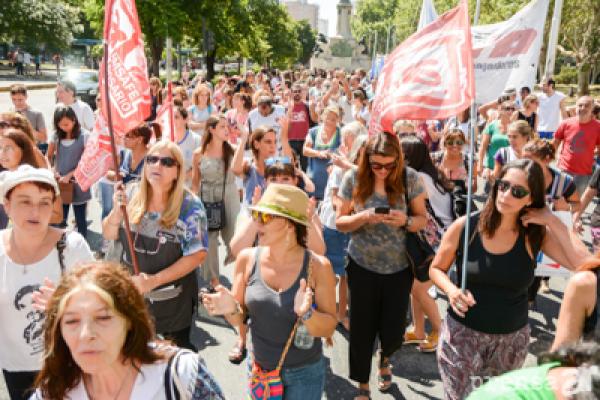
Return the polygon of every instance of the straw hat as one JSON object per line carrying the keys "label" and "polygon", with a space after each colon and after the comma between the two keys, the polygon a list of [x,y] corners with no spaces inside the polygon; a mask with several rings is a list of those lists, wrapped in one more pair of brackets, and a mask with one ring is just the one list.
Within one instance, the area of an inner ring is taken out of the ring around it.
{"label": "straw hat", "polygon": [[308,217],[307,213],[308,203],[308,197],[306,193],[300,189],[292,185],[271,183],[267,187],[259,202],[254,206],[249,207],[250,210],[286,218],[303,225],[308,226]]}

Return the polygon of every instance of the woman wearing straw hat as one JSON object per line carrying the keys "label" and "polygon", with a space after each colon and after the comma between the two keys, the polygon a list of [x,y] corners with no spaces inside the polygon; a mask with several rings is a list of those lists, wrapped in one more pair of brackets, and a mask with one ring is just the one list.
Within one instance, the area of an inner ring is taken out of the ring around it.
{"label": "woman wearing straw hat", "polygon": [[0,232],[0,341],[3,345],[3,349],[0,353],[0,364],[11,399],[25,399],[30,396],[25,392],[33,385],[34,379],[41,365],[44,342],[43,335],[44,315],[43,310],[35,310],[32,305],[33,298],[40,297],[39,289],[44,293],[52,292],[53,283],[58,282],[62,273],[80,262],[92,261],[93,256],[84,238],[77,232],[66,233],[62,230],[49,226],[52,213],[54,200],[60,193],[52,172],[47,169],[38,169],[28,165],[23,165],[12,171],[6,171],[0,174],[0,198],[12,223],[11,227]]}
{"label": "woman wearing straw hat", "polygon": [[279,366],[286,400],[301,399],[309,400],[321,398],[325,380],[325,368],[320,337],[331,337],[336,325],[335,280],[329,260],[306,250],[306,242],[308,197],[303,191],[293,186],[273,183],[268,186],[260,201],[250,208],[254,219],[260,223],[259,234],[261,246],[243,250],[237,257],[232,291],[218,285],[215,294],[205,294],[202,301],[210,314],[224,315],[232,325],[239,326],[247,315],[250,319],[253,361],[253,375],[263,372],[277,370]]}

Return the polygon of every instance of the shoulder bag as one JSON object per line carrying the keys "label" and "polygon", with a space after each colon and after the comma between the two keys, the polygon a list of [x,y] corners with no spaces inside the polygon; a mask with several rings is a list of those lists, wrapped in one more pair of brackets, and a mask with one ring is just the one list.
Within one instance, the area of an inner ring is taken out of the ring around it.
{"label": "shoulder bag", "polygon": [[208,231],[217,231],[223,229],[226,223],[225,198],[225,187],[227,179],[227,168],[224,169],[224,174],[222,190],[222,196],[220,201],[212,202],[205,202],[202,198],[202,186],[200,189],[200,195],[205,208],[207,218],[208,226]]}

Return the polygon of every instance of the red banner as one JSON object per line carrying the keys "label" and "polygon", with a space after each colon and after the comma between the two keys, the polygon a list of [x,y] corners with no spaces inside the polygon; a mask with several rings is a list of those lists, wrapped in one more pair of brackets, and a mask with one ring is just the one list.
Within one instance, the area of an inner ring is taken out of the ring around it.
{"label": "red banner", "polygon": [[377,83],[376,93],[369,130],[370,135],[383,131],[392,132],[393,123],[400,119],[422,120],[433,119],[443,119],[456,114],[468,107],[474,99],[474,79],[471,38],[467,1],[461,0],[459,6],[442,15],[435,21],[413,35],[402,43],[387,57]]}
{"label": "red banner", "polygon": [[113,162],[111,151],[111,146],[109,133],[106,124],[102,115],[98,115],[91,137],[87,141],[84,152],[73,175],[83,191],[87,191],[91,186],[106,174]]}
{"label": "red banner", "polygon": [[167,97],[163,102],[157,113],[155,121],[161,126],[162,138],[166,140],[167,139],[174,141],[174,124],[173,105],[172,88],[172,84],[173,83],[169,82],[167,88]]}
{"label": "red banner", "polygon": [[[150,115],[151,99],[144,46],[136,8],[134,0],[107,0],[105,6],[104,38],[108,46],[103,62],[108,63],[108,72],[107,76],[110,95],[111,116],[113,131],[116,135],[121,137],[130,130],[138,126]],[[100,82],[100,93],[105,105],[108,98],[104,82]],[[103,109],[104,118],[108,121],[107,109],[106,105]],[[105,66],[101,66],[102,71]]]}

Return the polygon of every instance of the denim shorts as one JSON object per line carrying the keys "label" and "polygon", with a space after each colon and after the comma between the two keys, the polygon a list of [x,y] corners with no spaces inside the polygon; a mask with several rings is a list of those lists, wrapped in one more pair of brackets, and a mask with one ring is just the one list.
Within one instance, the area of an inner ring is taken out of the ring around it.
{"label": "denim shorts", "polygon": [[346,276],[345,267],[347,262],[346,259],[349,241],[349,234],[340,232],[334,229],[323,226],[323,234],[326,247],[326,251],[325,256],[330,260],[335,274],[339,276]]}

